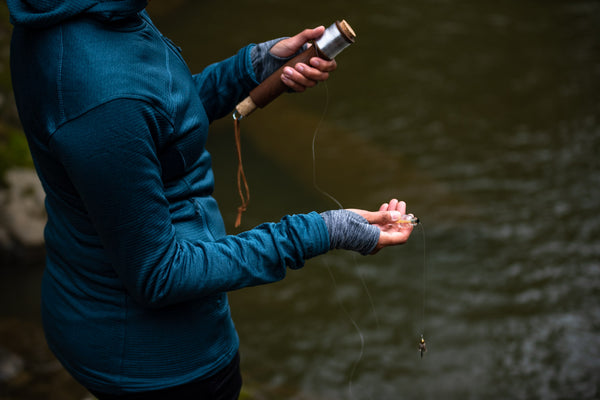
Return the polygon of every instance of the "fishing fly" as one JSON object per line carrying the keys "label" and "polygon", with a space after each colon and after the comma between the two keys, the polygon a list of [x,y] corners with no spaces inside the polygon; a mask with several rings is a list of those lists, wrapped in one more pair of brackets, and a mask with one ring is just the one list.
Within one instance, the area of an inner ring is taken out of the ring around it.
{"label": "fishing fly", "polygon": [[421,333],[419,342],[418,347],[421,359],[422,359],[425,352],[427,352],[426,342],[424,338],[425,322],[426,295],[427,287],[427,275],[426,244],[424,228],[419,219],[413,216],[413,219],[410,220],[414,227],[415,226],[419,225],[421,229],[422,233],[423,241],[423,255],[422,288],[422,294],[421,325]]}
{"label": "fishing fly", "polygon": [[423,358],[424,353],[427,351],[425,339],[424,338],[422,334],[419,342],[418,347],[420,354],[421,358]]}
{"label": "fishing fly", "polygon": [[420,221],[419,218],[418,218],[411,214],[406,214],[408,215],[404,215],[395,223],[402,224],[407,224],[413,226],[413,227],[419,225]]}

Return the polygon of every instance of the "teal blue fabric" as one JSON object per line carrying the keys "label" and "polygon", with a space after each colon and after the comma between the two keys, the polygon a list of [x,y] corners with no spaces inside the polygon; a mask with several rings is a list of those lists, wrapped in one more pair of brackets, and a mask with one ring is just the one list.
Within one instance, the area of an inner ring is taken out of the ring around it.
{"label": "teal blue fabric", "polygon": [[267,223],[237,235],[227,235],[213,192],[214,182],[210,155],[205,148],[210,121],[229,114],[257,83],[251,63],[251,44],[227,60],[211,65],[195,76],[188,69],[177,47],[159,33],[139,1],[65,1],[7,0],[14,27],[11,52],[11,67],[16,101],[38,174],[45,190],[48,221],[45,231],[47,260],[42,287],[42,313],[47,340],[54,353],[73,376],[91,390],[113,394],[161,389],[213,374],[231,361],[239,346],[226,295],[228,291],[283,279],[287,268],[300,268],[307,259],[329,250],[329,234],[323,218],[317,213],[285,216],[279,223]]}
{"label": "teal blue fabric", "polygon": [[115,20],[130,16],[133,13],[141,11],[147,6],[147,0],[7,0],[7,4],[9,8],[11,21],[14,25],[26,26],[39,29],[58,24],[65,20],[84,13],[95,18],[105,20]]}

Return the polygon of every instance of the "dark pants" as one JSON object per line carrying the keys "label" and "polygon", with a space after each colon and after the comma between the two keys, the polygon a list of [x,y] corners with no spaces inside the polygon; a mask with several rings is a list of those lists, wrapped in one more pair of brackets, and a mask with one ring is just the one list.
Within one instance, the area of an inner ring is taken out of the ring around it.
{"label": "dark pants", "polygon": [[232,362],[223,369],[212,376],[205,379],[198,380],[182,385],[170,388],[153,391],[116,395],[104,394],[96,392],[91,392],[100,400],[163,400],[167,399],[188,400],[237,400],[239,396],[242,384],[242,381],[239,364],[240,364],[239,354],[236,354]]}

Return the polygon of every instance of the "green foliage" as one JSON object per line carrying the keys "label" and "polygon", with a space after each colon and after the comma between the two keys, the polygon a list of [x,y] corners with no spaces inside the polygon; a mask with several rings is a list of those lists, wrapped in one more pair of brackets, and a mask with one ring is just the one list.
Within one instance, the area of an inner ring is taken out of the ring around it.
{"label": "green foliage", "polygon": [[33,164],[25,136],[22,131],[15,129],[8,128],[4,125],[0,125],[0,183],[5,171],[12,167],[18,166],[27,167],[33,167]]}
{"label": "green foliage", "polygon": [[12,89],[10,71],[10,40],[12,29],[9,20],[8,10],[4,0],[0,4],[0,185],[2,185],[5,171],[11,167],[20,166],[28,167],[33,165],[26,139],[22,131],[16,111]]}

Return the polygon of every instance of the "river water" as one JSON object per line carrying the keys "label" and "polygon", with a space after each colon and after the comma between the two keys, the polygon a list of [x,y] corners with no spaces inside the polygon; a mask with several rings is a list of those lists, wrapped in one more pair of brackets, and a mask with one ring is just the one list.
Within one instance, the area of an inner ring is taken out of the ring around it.
{"label": "river water", "polygon": [[[409,210],[423,221],[407,244],[366,257],[339,251],[308,261],[303,269],[290,272],[283,282],[263,287],[246,289],[230,294],[234,316],[241,339],[242,366],[247,384],[263,399],[600,399],[600,4],[596,1],[472,0],[358,1],[242,2],[189,2],[155,20],[161,29],[181,46],[193,72],[229,55],[245,44],[296,33],[303,28],[346,19],[357,33],[357,42],[338,56],[339,67],[328,82],[301,95],[287,94],[242,122],[244,163],[252,200],[243,220],[243,229],[293,213],[338,207],[313,184],[313,165],[318,186],[336,198],[344,207],[377,208],[380,203],[394,197],[407,201]],[[216,122],[209,145],[214,157],[219,201],[231,234],[238,201],[235,184],[235,154],[231,119]],[[421,360],[416,344],[423,333],[429,349]],[[33,276],[22,283],[30,289]]]}

